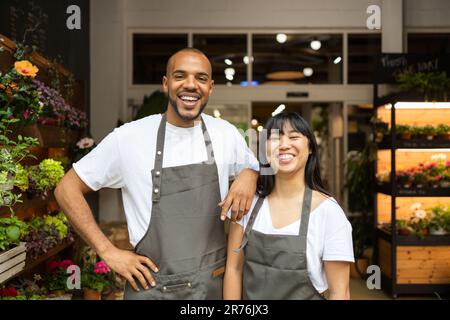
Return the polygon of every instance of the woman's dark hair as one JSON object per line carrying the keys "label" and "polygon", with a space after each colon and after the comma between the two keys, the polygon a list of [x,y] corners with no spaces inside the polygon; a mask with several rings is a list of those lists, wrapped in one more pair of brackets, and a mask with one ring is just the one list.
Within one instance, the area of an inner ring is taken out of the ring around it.
{"label": "woman's dark hair", "polygon": [[[310,153],[305,168],[305,183],[310,189],[318,191],[328,196],[332,195],[324,188],[320,173],[320,169],[318,153],[318,148],[315,137],[308,123],[296,112],[283,112],[269,119],[264,128],[267,133],[267,139],[270,138],[271,131],[278,129],[280,134],[284,134],[284,127],[286,123],[290,123],[293,129],[305,136],[308,140],[309,149]],[[258,193],[259,195],[264,197],[269,195],[273,191],[275,184],[275,174],[263,175],[260,174],[259,178]],[[266,152],[266,141],[260,141],[260,147],[264,152],[260,151],[260,156],[265,158]],[[267,162],[264,164],[260,162],[261,168],[270,166]]]}

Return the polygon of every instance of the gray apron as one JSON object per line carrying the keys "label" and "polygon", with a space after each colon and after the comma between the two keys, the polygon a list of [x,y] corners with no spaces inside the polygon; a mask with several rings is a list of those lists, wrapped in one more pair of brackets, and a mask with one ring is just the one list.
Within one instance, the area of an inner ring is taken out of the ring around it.
{"label": "gray apron", "polygon": [[245,261],[243,273],[243,299],[250,300],[318,300],[323,298],[314,287],[310,280],[307,270],[307,259],[306,255],[307,235],[312,195],[312,190],[306,186],[304,196],[299,235],[295,236],[289,235],[271,235],[252,230],[255,219],[265,199],[260,197],[254,207],[245,230],[243,242],[241,246],[245,253]]}
{"label": "gray apron", "polygon": [[124,299],[146,300],[151,299],[222,299],[223,275],[226,257],[226,241],[224,229],[224,224],[220,219],[221,208],[217,206],[221,199],[218,175],[210,138],[202,119],[202,126],[203,134],[208,155],[208,162],[163,168],[163,160],[166,123],[166,116],[163,115],[158,131],[157,140],[157,148],[152,176],[153,185],[151,222],[145,235],[135,247],[136,253],[153,259],[159,270],[156,274],[149,269],[156,281],[156,287],[149,286],[148,290],[143,289],[137,280],[140,289],[137,293],[127,281]]}

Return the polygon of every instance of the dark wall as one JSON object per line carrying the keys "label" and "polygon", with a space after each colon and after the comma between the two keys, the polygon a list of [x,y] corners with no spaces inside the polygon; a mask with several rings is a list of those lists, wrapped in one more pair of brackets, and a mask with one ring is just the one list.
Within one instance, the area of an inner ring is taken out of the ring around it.
{"label": "dark wall", "polygon": [[[89,0],[0,0],[0,33],[15,41],[22,41],[26,28],[34,26],[36,21],[40,22],[39,28],[27,34],[26,41],[27,44],[37,46],[37,51],[50,60],[60,57],[63,65],[73,73],[76,79],[81,80],[89,80]],[[67,7],[73,4],[79,6],[81,10],[81,30],[69,30],[66,25],[66,20],[70,15],[66,13]]]}

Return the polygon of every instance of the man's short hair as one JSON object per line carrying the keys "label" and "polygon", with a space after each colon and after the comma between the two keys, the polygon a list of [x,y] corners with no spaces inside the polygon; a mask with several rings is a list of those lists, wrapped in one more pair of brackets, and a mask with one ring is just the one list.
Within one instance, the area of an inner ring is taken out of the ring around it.
{"label": "man's short hair", "polygon": [[211,66],[211,70],[212,68],[212,64],[210,60],[206,54],[200,50],[196,48],[190,47],[186,47],[184,48],[179,50],[172,54],[169,58],[166,65],[166,76],[168,76],[168,70],[174,56],[181,52],[189,52],[196,53],[202,55],[207,59]]}

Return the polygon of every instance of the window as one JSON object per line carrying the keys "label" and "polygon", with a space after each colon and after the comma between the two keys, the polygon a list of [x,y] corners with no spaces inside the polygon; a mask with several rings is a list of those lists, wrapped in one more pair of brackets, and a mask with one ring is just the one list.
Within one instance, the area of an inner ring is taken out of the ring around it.
{"label": "window", "polygon": [[167,61],[172,54],[181,49],[187,47],[188,43],[188,39],[187,34],[133,34],[133,84],[162,84],[162,78],[165,74]]}
{"label": "window", "polygon": [[278,85],[314,83],[314,84],[333,83],[335,84],[342,83],[342,35],[330,35],[320,34],[316,35],[284,34],[255,34],[253,37],[253,79],[262,84]]}
{"label": "window", "polygon": [[213,73],[212,77],[216,84],[239,84],[243,81],[247,80],[246,64],[244,62],[247,50],[247,35],[231,34],[214,34],[202,35],[196,34],[194,37],[193,47],[200,50],[207,55],[211,62]]}
{"label": "window", "polygon": [[375,71],[377,55],[381,53],[381,34],[348,34],[348,83],[352,84],[359,83],[373,83],[373,79]]}
{"label": "window", "polygon": [[419,54],[450,54],[450,33],[439,33],[435,34],[425,33],[413,33],[408,35],[408,53]]}

